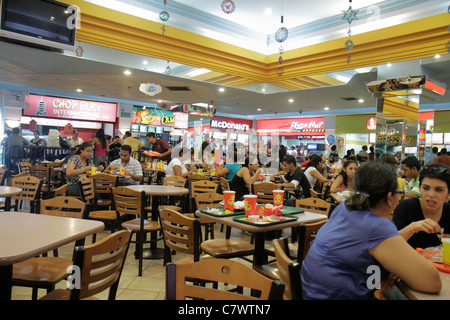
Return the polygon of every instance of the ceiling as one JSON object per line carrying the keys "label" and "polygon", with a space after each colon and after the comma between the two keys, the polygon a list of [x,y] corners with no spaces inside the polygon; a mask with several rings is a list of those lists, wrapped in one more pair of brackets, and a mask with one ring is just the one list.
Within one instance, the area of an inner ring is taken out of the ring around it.
{"label": "ceiling", "polygon": [[[365,84],[370,81],[415,75],[426,72],[443,83],[450,83],[450,56],[446,54],[439,58],[430,57],[385,65],[368,65],[364,68],[352,69],[310,77],[310,81],[320,83],[308,88],[293,90],[263,82],[245,86],[222,85],[206,75],[216,72],[188,65],[78,41],[76,46],[84,49],[81,58],[74,52],[66,51],[62,54],[0,41],[0,87],[24,89],[34,93],[62,95],[90,99],[103,99],[132,104],[157,106],[183,103],[208,103],[212,100],[219,115],[237,116],[252,118],[277,116],[314,115],[332,113],[354,113],[375,111],[375,100],[367,90]],[[161,23],[158,17],[160,11],[165,10],[170,13],[170,19],[165,23],[168,36],[176,28],[217,39],[239,47],[246,47],[265,55],[278,54],[279,43],[273,40],[273,34],[282,25],[289,29],[289,37],[282,45],[287,50],[342,37],[347,32],[348,24],[341,18],[349,6],[347,1],[320,0],[311,2],[288,0],[234,0],[235,12],[226,15],[221,9],[221,1],[188,0],[178,1],[168,0],[166,5],[160,0],[111,0],[105,3],[114,9]],[[361,18],[351,23],[352,32],[362,32],[374,16],[379,21],[392,24],[409,21],[443,12],[449,2],[432,0],[386,1],[355,1],[351,4]],[[139,92],[140,83],[159,83],[163,89],[161,93],[152,97]],[[450,103],[450,93],[446,93],[438,102],[445,105]],[[91,0],[89,2],[100,5],[105,1]],[[266,8],[271,8],[273,14],[265,15]],[[131,75],[124,75],[124,69],[131,70]],[[83,89],[81,93],[75,92],[78,88]],[[170,75],[164,72],[170,67]],[[215,75],[216,79],[227,75]],[[281,14],[284,18],[281,25]]]}

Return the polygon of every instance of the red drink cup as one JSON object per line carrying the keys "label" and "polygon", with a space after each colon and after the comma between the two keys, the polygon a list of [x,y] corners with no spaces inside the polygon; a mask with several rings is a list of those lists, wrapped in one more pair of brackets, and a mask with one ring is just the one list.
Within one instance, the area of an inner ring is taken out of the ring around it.
{"label": "red drink cup", "polygon": [[273,200],[274,206],[278,206],[283,205],[284,195],[284,191],[282,190],[273,190]]}
{"label": "red drink cup", "polygon": [[254,215],[257,214],[257,196],[255,195],[245,195],[244,198],[245,209],[245,213],[246,217],[250,215]]}
{"label": "red drink cup", "polygon": [[235,191],[225,191],[223,192],[224,196],[224,211],[227,212],[227,210],[231,212],[234,212],[235,194]]}

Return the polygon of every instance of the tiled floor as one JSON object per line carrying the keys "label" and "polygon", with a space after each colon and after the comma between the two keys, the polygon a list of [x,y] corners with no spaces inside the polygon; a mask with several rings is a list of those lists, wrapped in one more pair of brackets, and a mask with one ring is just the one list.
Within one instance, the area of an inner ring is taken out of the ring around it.
{"label": "tiled floor", "polygon": [[[134,257],[134,244],[131,244],[122,274],[116,299],[119,300],[161,300],[165,299],[165,269],[162,259],[154,260],[144,260],[143,265],[143,272],[142,276],[138,276],[138,261]],[[31,288],[21,287],[13,287],[12,296],[12,300],[31,300]],[[59,256],[71,259],[74,246],[70,244],[59,249]],[[232,238],[241,238],[250,240],[250,234],[237,229],[232,229]],[[225,234],[220,231],[220,225],[215,225],[215,238],[224,238]],[[97,234],[97,241],[111,233],[107,230]],[[178,253],[172,258],[175,263],[177,259],[184,258],[186,255]],[[101,299],[107,299],[107,290],[96,296]],[[58,284],[57,288],[65,288],[67,282],[63,281]],[[40,288],[38,298],[46,294],[46,290]],[[93,238],[89,236],[86,240],[86,244],[90,244]],[[163,248],[162,240],[158,242],[158,248]],[[249,263],[241,259],[239,261],[245,263]],[[20,211],[26,211],[26,207],[24,209]]]}

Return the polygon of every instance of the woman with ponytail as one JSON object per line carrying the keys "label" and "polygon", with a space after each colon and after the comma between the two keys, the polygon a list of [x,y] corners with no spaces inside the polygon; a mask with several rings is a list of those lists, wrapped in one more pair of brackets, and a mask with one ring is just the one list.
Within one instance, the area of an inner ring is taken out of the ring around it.
{"label": "woman with ponytail", "polygon": [[352,181],[349,199],[337,206],[330,218],[318,232],[314,241],[304,261],[301,273],[303,299],[372,299],[374,290],[378,288],[389,289],[394,283],[399,278],[414,290],[432,293],[440,292],[441,282],[437,269],[427,260],[415,251],[400,235],[395,226],[388,217],[396,206],[400,198],[396,176],[391,166],[377,162],[366,162],[358,168]]}

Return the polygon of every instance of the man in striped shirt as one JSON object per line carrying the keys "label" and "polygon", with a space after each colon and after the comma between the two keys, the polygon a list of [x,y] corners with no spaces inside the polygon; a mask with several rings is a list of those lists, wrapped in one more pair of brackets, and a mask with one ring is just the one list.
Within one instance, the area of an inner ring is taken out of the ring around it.
{"label": "man in striped shirt", "polygon": [[419,189],[419,177],[421,166],[419,160],[413,156],[409,156],[403,160],[402,165],[402,176],[407,180],[407,184],[405,190],[405,198],[421,197]]}
{"label": "man in striped shirt", "polygon": [[131,157],[132,150],[130,145],[121,145],[120,158],[113,161],[105,171],[108,172],[114,170],[118,172],[121,168],[125,168],[125,176],[131,176],[124,179],[119,179],[119,185],[132,185],[139,184],[143,177],[143,173],[141,164],[135,159]]}

